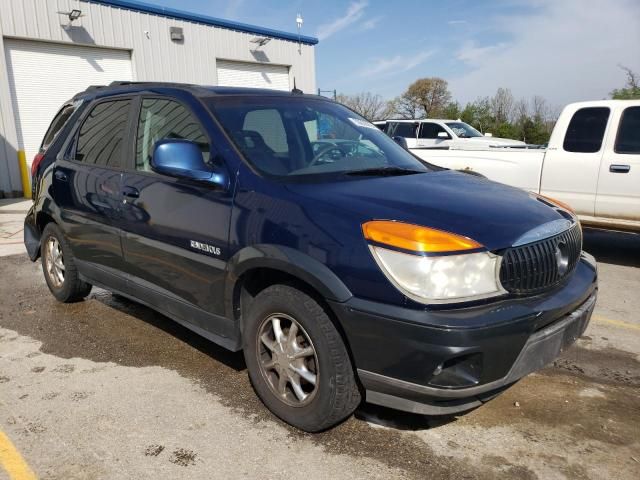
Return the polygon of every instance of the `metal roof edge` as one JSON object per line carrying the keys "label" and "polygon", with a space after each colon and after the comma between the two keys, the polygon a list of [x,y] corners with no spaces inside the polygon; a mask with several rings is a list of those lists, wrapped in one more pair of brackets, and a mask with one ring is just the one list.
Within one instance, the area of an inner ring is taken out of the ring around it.
{"label": "metal roof edge", "polygon": [[115,7],[159,15],[180,20],[184,20],[238,31],[298,42],[310,45],[316,45],[319,41],[317,38],[308,36],[299,36],[296,34],[232,21],[193,13],[132,0],[81,0],[85,2],[102,4]]}

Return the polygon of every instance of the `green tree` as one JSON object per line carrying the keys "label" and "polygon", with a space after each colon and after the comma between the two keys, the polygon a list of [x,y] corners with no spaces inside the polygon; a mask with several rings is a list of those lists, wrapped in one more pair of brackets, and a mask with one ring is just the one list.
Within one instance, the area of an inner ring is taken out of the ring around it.
{"label": "green tree", "polygon": [[613,100],[614,99],[628,100],[631,99],[640,99],[640,79],[637,73],[633,72],[630,68],[624,66],[620,66],[626,73],[627,78],[627,82],[624,88],[615,89],[610,93]]}
{"label": "green tree", "polygon": [[405,110],[415,115],[434,118],[441,114],[450,101],[451,95],[448,89],[448,84],[446,80],[436,77],[428,77],[419,79],[412,83],[407,90],[400,98],[405,105]]}

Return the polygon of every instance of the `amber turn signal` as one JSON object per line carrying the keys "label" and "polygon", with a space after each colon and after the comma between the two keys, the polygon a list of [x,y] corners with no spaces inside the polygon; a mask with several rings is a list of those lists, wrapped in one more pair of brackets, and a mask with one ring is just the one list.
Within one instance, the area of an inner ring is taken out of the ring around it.
{"label": "amber turn signal", "polygon": [[411,251],[435,253],[442,252],[452,252],[484,248],[481,244],[467,237],[432,228],[399,222],[383,220],[373,220],[362,225],[364,235],[366,239],[377,243]]}

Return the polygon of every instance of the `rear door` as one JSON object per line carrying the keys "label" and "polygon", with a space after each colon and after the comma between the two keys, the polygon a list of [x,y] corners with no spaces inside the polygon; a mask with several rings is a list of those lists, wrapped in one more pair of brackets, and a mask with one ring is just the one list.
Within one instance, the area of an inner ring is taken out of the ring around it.
{"label": "rear door", "polygon": [[[167,298],[166,306],[175,316],[184,317],[185,309],[195,308],[199,311],[220,315],[224,313],[224,276],[228,254],[228,240],[232,198],[232,189],[223,189],[210,183],[181,179],[159,174],[151,170],[150,162],[155,142],[166,139],[185,139],[198,143],[206,162],[221,161],[214,150],[201,118],[194,112],[193,105],[166,96],[160,97],[149,96],[138,99],[134,143],[123,181],[123,248],[128,271],[132,276],[133,287],[147,289],[157,298]],[[206,323],[197,313],[190,313],[190,321],[207,330],[223,327]],[[228,332],[218,330],[213,332],[225,336]]]}
{"label": "rear door", "polygon": [[599,175],[596,203],[596,216],[640,222],[640,104],[626,107],[618,106],[613,113],[611,127],[608,131],[605,150]]}
{"label": "rear door", "polygon": [[562,125],[559,121],[555,128],[565,130],[565,136],[560,144],[551,146],[546,152],[541,181],[541,193],[565,202],[571,206],[579,215],[594,216],[595,212],[596,194],[601,162],[603,155],[604,140],[609,118],[611,113],[609,107],[579,107],[570,117],[568,124]]}
{"label": "rear door", "polygon": [[131,98],[120,98],[101,101],[89,107],[70,143],[58,157],[53,170],[53,196],[60,209],[61,225],[70,241],[75,257],[98,275],[117,274],[122,268],[122,253],[119,223],[121,212],[121,187],[124,158],[128,137],[130,117]]}

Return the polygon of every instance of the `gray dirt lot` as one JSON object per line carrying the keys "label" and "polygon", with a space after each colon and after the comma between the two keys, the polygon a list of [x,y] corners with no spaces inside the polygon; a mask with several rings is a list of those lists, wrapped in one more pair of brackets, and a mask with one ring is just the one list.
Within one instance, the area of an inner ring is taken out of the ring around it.
{"label": "gray dirt lot", "polygon": [[302,478],[503,478],[524,479],[599,478],[640,479],[640,237],[588,231],[584,247],[600,260],[600,296],[593,322],[582,339],[552,366],[522,380],[489,404],[459,418],[427,418],[366,406],[337,428],[317,435],[302,434],[273,418],[257,400],[248,381],[241,354],[232,354],[202,339],[151,310],[96,289],[88,301],[70,305],[57,304],[44,285],[39,263],[31,264],[24,255],[0,257],[0,430],[7,434],[39,477],[48,479],[101,478]]}

